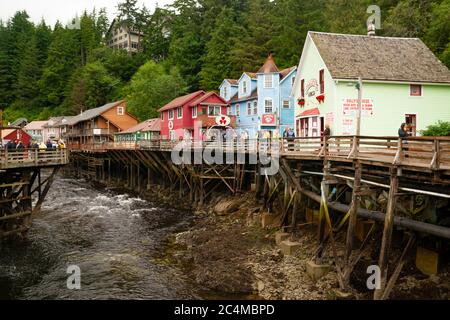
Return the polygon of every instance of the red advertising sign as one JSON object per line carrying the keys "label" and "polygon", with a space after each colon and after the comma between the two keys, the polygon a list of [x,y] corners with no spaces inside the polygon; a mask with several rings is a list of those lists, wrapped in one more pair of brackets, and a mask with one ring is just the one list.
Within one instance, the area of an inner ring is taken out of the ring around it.
{"label": "red advertising sign", "polygon": [[263,114],[262,119],[262,124],[265,125],[275,125],[275,122],[276,118],[275,114]]}

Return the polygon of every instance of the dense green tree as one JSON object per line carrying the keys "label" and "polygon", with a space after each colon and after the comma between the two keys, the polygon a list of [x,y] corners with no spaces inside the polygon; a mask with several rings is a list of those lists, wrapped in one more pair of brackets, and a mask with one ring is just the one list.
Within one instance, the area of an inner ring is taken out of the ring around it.
{"label": "dense green tree", "polygon": [[135,115],[141,120],[158,117],[158,109],[178,96],[186,91],[186,85],[176,69],[174,68],[167,70],[164,66],[153,61],[149,61],[140,68],[134,76],[125,91],[128,107],[128,111]]}
{"label": "dense green tree", "polygon": [[450,68],[450,0],[444,0],[439,4],[437,3],[433,4],[433,8],[431,14],[431,21],[427,30],[425,38],[426,42],[433,51],[438,54],[444,63]]}
{"label": "dense green tree", "polygon": [[144,31],[145,35],[143,42],[144,49],[144,53],[151,59],[157,61],[161,61],[168,58],[171,39],[171,25],[173,18],[173,14],[169,10],[157,7],[154,13],[150,16],[146,27]]}
{"label": "dense green tree", "polygon": [[70,107],[70,112],[73,114],[77,114],[82,110],[94,108],[105,104],[113,98],[120,87],[120,79],[116,78],[109,74],[108,70],[103,66],[101,62],[97,61],[97,62],[90,63],[76,71],[73,75],[71,81],[71,90],[68,99],[69,99],[68,104]]}
{"label": "dense green tree", "polygon": [[269,53],[273,51],[274,48],[270,46],[271,39],[273,38],[275,28],[274,21],[274,3],[269,0],[249,0],[249,12],[244,14],[245,24],[246,30],[240,34],[234,47],[230,53],[232,63],[237,65],[241,72],[244,71],[257,71],[259,67],[263,64]]}
{"label": "dense green tree", "polygon": [[186,80],[191,91],[198,89],[200,80],[199,73],[203,64],[201,59],[204,54],[206,42],[204,32],[202,26],[204,22],[202,18],[203,12],[199,3],[195,0],[175,0],[171,7],[172,12],[176,15],[173,21],[171,30],[172,36],[171,44],[169,49],[170,63],[178,68],[181,74]]}
{"label": "dense green tree", "polygon": [[216,90],[225,77],[233,78],[239,76],[239,71],[236,64],[232,63],[229,52],[234,48],[238,35],[242,33],[242,29],[236,21],[236,14],[229,8],[224,8],[217,18],[215,27],[211,39],[206,46],[206,50],[207,52],[203,59],[203,65],[200,74],[201,79],[200,82],[201,88],[205,90]]}
{"label": "dense green tree", "polygon": [[324,13],[325,22],[327,27],[327,31],[339,33],[360,34],[367,34],[367,20],[370,15],[366,12],[369,5],[373,4],[373,0],[336,0],[334,1],[327,1]]}
{"label": "dense green tree", "polygon": [[58,23],[55,27],[50,48],[49,48],[47,60],[44,66],[42,79],[40,81],[40,86],[44,101],[50,106],[56,107],[60,105],[65,99],[68,87],[68,82],[71,77],[74,70],[81,65],[80,48],[80,43],[77,30],[73,30],[64,28]]}
{"label": "dense green tree", "polygon": [[312,1],[294,0],[279,0],[275,8],[274,21],[275,31],[270,43],[276,58],[277,63],[279,67],[290,67],[298,64],[302,50],[308,31],[325,31],[325,23],[323,13],[325,5],[325,0]]}
{"label": "dense green tree", "polygon": [[390,10],[388,16],[383,24],[383,34],[388,36],[411,37],[424,37],[426,30],[431,18],[432,0],[401,0],[397,5]]}

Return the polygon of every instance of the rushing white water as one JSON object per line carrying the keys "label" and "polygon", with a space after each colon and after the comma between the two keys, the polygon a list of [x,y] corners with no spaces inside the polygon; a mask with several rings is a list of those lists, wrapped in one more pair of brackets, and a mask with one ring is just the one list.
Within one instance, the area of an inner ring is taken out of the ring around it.
{"label": "rushing white water", "polygon": [[[84,182],[70,179],[58,178],[54,183],[43,206],[42,213],[35,218],[25,241],[19,242],[5,243],[0,246],[0,298],[7,299],[170,299],[195,298],[196,294],[185,278],[182,272],[174,266],[157,263],[155,259],[163,253],[165,242],[168,236],[187,227],[191,218],[191,213],[160,207],[134,196],[96,189]],[[78,265],[81,270],[81,290],[67,290],[67,269],[68,265]]]}

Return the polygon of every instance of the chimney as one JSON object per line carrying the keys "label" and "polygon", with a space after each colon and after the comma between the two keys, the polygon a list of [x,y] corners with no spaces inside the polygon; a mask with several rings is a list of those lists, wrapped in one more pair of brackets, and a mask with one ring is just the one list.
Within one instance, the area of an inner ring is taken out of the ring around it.
{"label": "chimney", "polygon": [[370,21],[367,25],[367,29],[368,31],[367,35],[370,36],[375,36],[376,34],[376,27],[374,21]]}

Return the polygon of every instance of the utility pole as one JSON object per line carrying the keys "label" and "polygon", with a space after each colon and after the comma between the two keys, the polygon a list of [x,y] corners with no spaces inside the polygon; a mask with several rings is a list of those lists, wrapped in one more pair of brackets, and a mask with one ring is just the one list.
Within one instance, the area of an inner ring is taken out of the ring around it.
{"label": "utility pole", "polygon": [[360,136],[361,132],[361,123],[362,103],[362,78],[360,77],[359,76],[358,81],[356,87],[358,90],[358,108],[356,116],[356,136]]}

